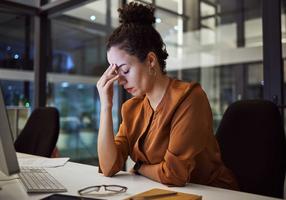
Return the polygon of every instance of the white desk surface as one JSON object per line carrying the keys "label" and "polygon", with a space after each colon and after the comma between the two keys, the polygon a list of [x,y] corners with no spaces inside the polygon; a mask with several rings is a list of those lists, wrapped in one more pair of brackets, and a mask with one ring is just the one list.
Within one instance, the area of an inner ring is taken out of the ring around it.
{"label": "white desk surface", "polygon": [[[116,184],[128,187],[128,192],[113,196],[98,197],[98,198],[114,200],[123,199],[138,193],[154,188],[159,188],[172,190],[176,191],[195,194],[203,196],[203,200],[272,200],[277,199],[269,197],[246,193],[223,189],[195,184],[189,184],[184,187],[168,187],[162,184],[155,182],[144,177],[143,176],[133,175],[127,172],[121,172],[113,177],[105,177],[101,174],[98,173],[98,167],[69,162],[64,166],[55,168],[48,168],[47,171],[51,173],[54,177],[66,187],[68,191],[64,194],[77,195],[78,190],[88,186],[106,184]],[[3,187],[0,191],[0,200],[24,200],[28,199],[37,200],[50,195],[50,194],[27,194],[24,187],[21,183],[19,179],[8,181],[0,181],[0,187]]]}

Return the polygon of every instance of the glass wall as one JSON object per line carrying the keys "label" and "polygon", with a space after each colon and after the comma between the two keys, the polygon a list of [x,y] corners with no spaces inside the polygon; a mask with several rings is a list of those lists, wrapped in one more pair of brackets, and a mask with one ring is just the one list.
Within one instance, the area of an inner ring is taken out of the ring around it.
{"label": "glass wall", "polygon": [[[107,36],[111,29],[112,24],[116,24],[112,18],[109,9],[118,9],[118,1],[110,1],[111,5],[107,5],[108,1],[102,0],[98,0],[84,5],[65,12],[58,16],[51,19],[52,27],[52,44],[53,64],[51,72],[63,75],[66,77],[73,77],[72,80],[60,81],[50,83],[48,87],[49,93],[49,104],[58,108],[61,114],[61,131],[57,146],[59,150],[60,155],[71,157],[71,160],[84,163],[97,164],[97,138],[99,123],[100,102],[96,86],[96,82],[101,75],[106,69],[108,65],[106,57],[106,51],[105,44]],[[115,133],[117,130],[119,121],[118,116],[118,86],[114,85],[115,89],[113,116]],[[77,77],[80,77],[80,81]]]}
{"label": "glass wall", "polygon": [[[111,23],[107,27],[106,0],[93,2],[64,12],[51,18],[51,29],[52,65],[48,67],[47,81],[48,81],[46,90],[47,96],[47,106],[53,106],[59,109],[60,115],[60,134],[57,146],[60,156],[68,156],[74,161],[93,164],[97,164],[97,135],[99,123],[99,114],[100,104],[96,87],[96,83],[99,77],[107,67],[105,44],[107,34],[111,29]],[[0,40],[0,79],[3,90],[6,105],[10,107],[13,106],[19,108],[25,106],[31,111],[33,104],[34,95],[33,46],[34,28],[33,17],[20,14],[14,14],[12,9],[4,12],[0,12],[0,31],[1,35]],[[115,94],[114,99],[114,128],[116,133],[118,127],[119,120],[118,115],[118,86],[115,84],[114,89]],[[112,4],[112,9],[118,9],[118,2]],[[117,18],[112,20],[112,24],[118,23]]]}
{"label": "glass wall", "polygon": [[[73,16],[63,14],[63,15],[56,18],[52,20],[52,44],[53,64],[51,72],[59,73],[64,74],[71,74],[93,76],[98,76],[102,73],[105,68],[107,64],[106,59],[106,52],[105,47],[106,35],[101,34],[96,31],[96,27],[92,21],[86,21],[82,22],[82,20],[78,19]],[[94,29],[95,31],[91,31]]]}
{"label": "glass wall", "polygon": [[34,94],[33,89],[34,86],[33,81],[33,75],[31,71],[33,68],[33,63],[32,59],[33,47],[31,39],[33,28],[33,23],[30,16],[22,14],[17,14],[10,10],[0,8],[0,86],[3,92],[5,104],[6,104],[12,133],[12,135],[14,141],[23,128],[30,112],[31,112],[31,105],[33,105],[33,98]]}
{"label": "glass wall", "polygon": [[[259,99],[263,98],[263,78],[262,55],[262,28],[261,1],[257,0],[247,1],[231,1],[221,0],[217,1],[197,0],[192,0],[188,1],[184,1],[184,9],[177,7],[178,18],[180,18],[180,12],[183,9],[186,16],[181,18],[184,23],[178,23],[172,27],[168,27],[169,31],[160,26],[156,26],[166,42],[168,51],[170,55],[167,62],[167,69],[169,74],[183,80],[189,81],[193,80],[198,82],[202,85],[208,96],[213,111],[215,128],[217,127],[221,118],[223,113],[230,103],[242,99]],[[160,7],[155,12],[160,13]],[[178,32],[183,29],[182,35]],[[165,6],[169,5],[165,2]]]}
{"label": "glass wall", "polygon": [[[57,107],[60,113],[60,134],[57,145],[60,156],[70,157],[72,161],[91,164],[98,165],[97,144],[97,138],[99,125],[100,103],[96,85],[91,83],[78,83],[74,80],[69,82],[61,82],[49,83],[48,87],[49,89],[48,105],[51,106]],[[118,109],[118,86],[114,86],[114,106],[113,110],[114,122],[114,131],[117,132],[119,122],[117,117]]]}
{"label": "glass wall", "polygon": [[[18,80],[20,81],[10,80],[2,80],[4,79],[0,80],[0,85],[2,89],[4,96],[5,104],[8,106],[14,106],[25,107],[29,108],[33,103],[33,98],[32,98],[34,94],[33,91],[33,82]],[[29,97],[27,98],[26,99],[25,93],[29,93]]]}
{"label": "glass wall", "polygon": [[[167,72],[169,76],[188,81],[196,81],[200,83],[208,95],[213,113],[215,130],[218,125],[225,110],[230,103],[242,99],[263,99],[263,53],[261,0],[238,1],[234,0],[159,0],[149,1],[137,1],[144,4],[155,2],[156,29],[160,32],[165,42],[169,55],[167,62]],[[100,104],[96,84],[97,80],[105,70],[107,66],[105,42],[108,36],[119,23],[117,9],[124,1],[97,0],[68,9],[49,17],[51,21],[51,32],[52,64],[48,68],[46,94],[47,92],[47,105],[57,107],[60,112],[61,131],[57,146],[59,150],[60,156],[68,156],[74,161],[93,164],[97,164],[97,137],[99,122],[99,114]],[[0,83],[4,91],[6,105],[13,106],[33,107],[34,91],[33,51],[34,29],[33,17],[0,8]],[[115,84],[114,108],[113,112],[115,133],[117,131],[120,120],[120,105],[122,97],[122,89]],[[282,0],[282,32],[283,56],[285,51],[285,0]]]}
{"label": "glass wall", "polygon": [[32,45],[32,41],[31,41],[33,29],[33,22],[30,16],[25,15],[15,14],[7,10],[0,9],[0,36],[1,34],[0,41],[0,69],[11,69],[28,70],[32,70],[33,68],[32,56],[33,52]]}
{"label": "glass wall", "polygon": [[20,14],[16,14],[11,11],[1,8],[0,11],[0,78],[0,85],[3,91],[6,105],[9,106],[23,106],[30,107],[33,102],[33,86],[32,82],[33,79],[28,71],[31,71],[33,68],[32,55],[32,44],[31,40],[32,34],[32,22],[31,17],[26,15]]}

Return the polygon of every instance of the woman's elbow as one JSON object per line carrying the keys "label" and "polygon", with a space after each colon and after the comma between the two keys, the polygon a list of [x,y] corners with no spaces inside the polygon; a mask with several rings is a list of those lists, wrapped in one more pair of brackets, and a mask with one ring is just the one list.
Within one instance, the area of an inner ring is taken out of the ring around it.
{"label": "woman's elbow", "polygon": [[168,175],[170,176],[162,175],[164,176],[160,176],[160,179],[161,183],[166,184],[164,185],[168,185],[180,187],[184,187],[188,182],[187,178],[183,177],[179,177],[172,175]]}
{"label": "woman's elbow", "polygon": [[107,177],[111,177],[115,175],[115,172],[110,169],[108,170],[102,169],[102,171],[103,175]]}
{"label": "woman's elbow", "polygon": [[168,185],[179,187],[183,187],[188,183],[184,181],[174,180],[170,180],[172,181],[169,181],[165,183],[162,182],[163,184]]}
{"label": "woman's elbow", "polygon": [[174,186],[181,187],[182,187],[186,186],[187,182],[183,181],[177,181],[179,182],[174,182]]}
{"label": "woman's elbow", "polygon": [[111,166],[105,166],[100,164],[99,167],[99,168],[98,172],[103,174],[104,176],[109,177],[115,176],[113,175],[116,173],[115,166],[109,167]]}

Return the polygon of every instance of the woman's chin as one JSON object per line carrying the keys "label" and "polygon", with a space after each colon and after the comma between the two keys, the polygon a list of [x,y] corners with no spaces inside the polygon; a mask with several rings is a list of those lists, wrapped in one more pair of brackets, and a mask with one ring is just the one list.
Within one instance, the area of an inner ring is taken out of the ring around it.
{"label": "woman's chin", "polygon": [[134,96],[132,97],[140,97],[141,95],[135,93],[130,95]]}
{"label": "woman's chin", "polygon": [[131,94],[133,97],[140,97],[144,95],[143,93],[137,91]]}

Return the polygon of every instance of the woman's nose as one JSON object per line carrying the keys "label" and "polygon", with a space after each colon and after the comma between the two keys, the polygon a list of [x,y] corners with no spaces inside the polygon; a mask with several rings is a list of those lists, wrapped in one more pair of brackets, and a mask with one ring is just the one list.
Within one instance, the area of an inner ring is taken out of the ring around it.
{"label": "woman's nose", "polygon": [[119,85],[123,85],[126,84],[127,81],[123,76],[119,76],[119,77],[118,81]]}

